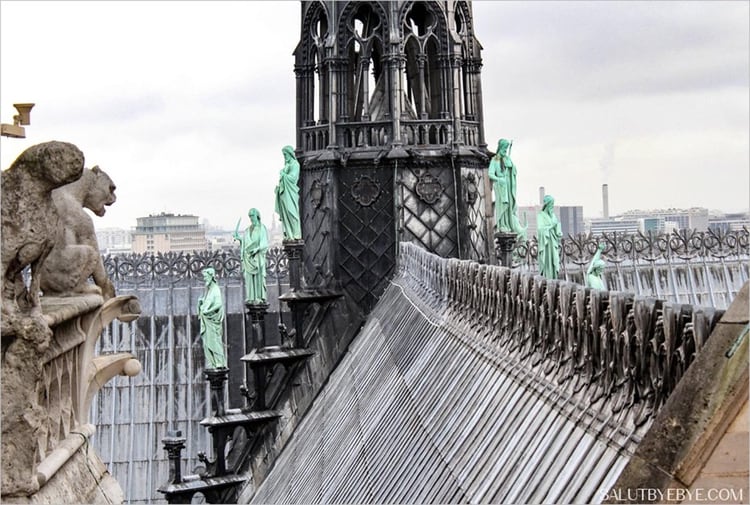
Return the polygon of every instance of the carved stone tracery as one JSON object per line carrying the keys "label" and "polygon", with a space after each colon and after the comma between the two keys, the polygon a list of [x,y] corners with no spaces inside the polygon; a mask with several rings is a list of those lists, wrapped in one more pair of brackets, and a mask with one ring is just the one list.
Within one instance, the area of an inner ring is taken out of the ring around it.
{"label": "carved stone tracery", "polygon": [[415,186],[415,193],[424,201],[429,204],[432,204],[439,200],[445,189],[440,180],[429,173],[421,174]]}
{"label": "carved stone tracery", "polygon": [[368,207],[373,204],[381,193],[381,188],[377,181],[374,180],[366,175],[363,175],[352,185],[351,194],[355,201],[364,207]]}

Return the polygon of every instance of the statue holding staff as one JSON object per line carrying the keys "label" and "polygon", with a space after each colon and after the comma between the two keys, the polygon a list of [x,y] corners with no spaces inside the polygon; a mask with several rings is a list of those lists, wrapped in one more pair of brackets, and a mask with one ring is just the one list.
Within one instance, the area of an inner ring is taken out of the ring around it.
{"label": "statue holding staff", "polygon": [[517,169],[510,157],[510,150],[512,142],[501,138],[498,143],[497,152],[490,162],[488,176],[492,182],[495,196],[495,225],[498,232],[517,234],[519,240],[526,241],[526,229],[521,224],[517,215],[516,193],[517,189],[516,180]]}
{"label": "statue holding staff", "polygon": [[280,173],[279,183],[275,190],[275,210],[278,214],[282,223],[283,236],[285,240],[298,240],[302,239],[299,208],[299,191],[298,182],[300,171],[300,166],[298,161],[295,156],[293,147],[288,145],[282,148],[282,152],[285,160],[285,164]]}
{"label": "statue holding staff", "polygon": [[224,307],[220,289],[217,282],[214,268],[208,267],[202,270],[206,290],[204,296],[198,300],[198,314],[200,325],[200,335],[202,340],[206,363],[206,368],[213,369],[226,368],[227,364],[222,337],[223,333]]}
{"label": "statue holding staff", "polygon": [[233,234],[234,239],[240,242],[240,254],[245,284],[245,303],[265,303],[267,298],[265,281],[266,275],[266,254],[269,245],[266,227],[261,223],[259,210],[252,208],[248,213],[251,223],[242,236],[239,233],[240,219]]}
{"label": "statue holding staff", "polygon": [[552,279],[557,279],[560,268],[560,256],[559,252],[562,235],[560,222],[553,209],[554,205],[554,198],[550,195],[546,195],[543,200],[543,206],[537,217],[538,261],[540,273],[545,277]]}

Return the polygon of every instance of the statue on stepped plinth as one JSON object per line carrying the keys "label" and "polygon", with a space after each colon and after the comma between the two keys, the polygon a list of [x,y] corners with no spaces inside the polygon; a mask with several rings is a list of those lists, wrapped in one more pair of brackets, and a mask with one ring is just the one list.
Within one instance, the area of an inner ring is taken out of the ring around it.
{"label": "statue on stepped plinth", "polygon": [[282,150],[285,159],[285,163],[280,173],[279,183],[275,190],[275,210],[278,214],[280,218],[282,226],[284,240],[298,240],[302,239],[301,230],[299,203],[299,191],[298,182],[300,171],[300,165],[294,154],[294,150],[292,146],[285,146]]}
{"label": "statue on stepped plinth", "polygon": [[522,226],[517,215],[516,186],[516,179],[517,169],[510,157],[510,148],[512,143],[506,139],[500,139],[498,143],[497,152],[490,162],[488,175],[493,184],[493,191],[495,195],[495,219],[496,231],[503,233],[515,233],[519,241],[526,241],[526,228]]}
{"label": "statue on stepped plinth", "polygon": [[215,268],[209,267],[203,270],[203,275],[206,290],[204,296],[198,300],[198,313],[200,324],[200,335],[202,340],[206,363],[206,368],[214,369],[223,368],[227,366],[223,342],[223,323],[225,312],[220,289],[216,279]]}
{"label": "statue on stepped plinth", "polygon": [[251,223],[242,236],[239,233],[240,219],[233,234],[234,239],[240,242],[240,255],[242,263],[242,269],[245,281],[245,302],[253,304],[265,303],[267,298],[266,289],[266,255],[269,245],[266,227],[261,223],[260,212],[253,207],[248,213]]}
{"label": "statue on stepped plinth", "polygon": [[589,287],[602,290],[605,289],[604,283],[602,277],[606,263],[600,257],[605,248],[605,243],[600,243],[594,256],[589,265],[586,276],[586,285]]}
{"label": "statue on stepped plinth", "polygon": [[554,198],[550,195],[546,195],[543,200],[543,206],[537,217],[538,261],[540,273],[545,277],[552,279],[557,279],[560,268],[560,241],[562,237],[561,226],[559,220],[554,212]]}

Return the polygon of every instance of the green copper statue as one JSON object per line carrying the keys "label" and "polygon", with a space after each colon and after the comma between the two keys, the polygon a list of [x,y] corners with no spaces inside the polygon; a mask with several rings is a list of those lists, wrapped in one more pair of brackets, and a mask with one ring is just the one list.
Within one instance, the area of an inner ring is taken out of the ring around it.
{"label": "green copper statue", "polygon": [[275,206],[275,210],[278,214],[281,221],[283,232],[283,236],[285,240],[298,240],[302,238],[301,231],[299,207],[299,195],[298,180],[300,172],[300,166],[295,156],[293,146],[286,146],[281,149],[284,156],[285,162],[284,166],[280,173],[279,183],[275,191],[276,195]]}
{"label": "green copper statue", "polygon": [[214,268],[209,267],[202,270],[206,289],[204,296],[198,300],[198,314],[200,325],[200,331],[206,362],[206,367],[212,369],[223,368],[227,367],[222,337],[223,333],[224,308],[220,289],[217,282]]}
{"label": "green copper statue", "polygon": [[493,184],[493,190],[495,194],[495,221],[497,231],[507,233],[516,233],[519,240],[526,241],[526,230],[520,223],[517,216],[516,187],[516,167],[509,156],[509,149],[512,144],[506,139],[500,139],[498,143],[497,152],[490,162],[488,175]]}
{"label": "green copper statue", "polygon": [[266,253],[268,249],[268,239],[266,227],[261,223],[259,210],[252,208],[248,213],[251,223],[242,236],[238,233],[241,220],[238,221],[233,237],[240,242],[240,254],[245,282],[245,303],[266,303]]}
{"label": "green copper statue", "polygon": [[604,283],[602,277],[606,264],[604,260],[600,259],[601,255],[605,248],[605,243],[600,243],[594,256],[589,265],[586,276],[586,285],[589,287],[601,290],[605,289]]}
{"label": "green copper statue", "polygon": [[557,279],[560,268],[560,258],[559,254],[560,242],[562,235],[560,222],[553,210],[554,204],[554,198],[550,195],[546,195],[543,200],[543,206],[537,217],[538,260],[540,273],[545,277],[553,279]]}

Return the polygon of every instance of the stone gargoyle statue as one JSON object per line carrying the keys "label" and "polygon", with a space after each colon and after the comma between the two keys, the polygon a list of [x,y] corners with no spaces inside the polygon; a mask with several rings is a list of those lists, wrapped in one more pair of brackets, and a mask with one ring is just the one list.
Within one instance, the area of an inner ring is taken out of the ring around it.
{"label": "stone gargoyle statue", "polygon": [[[41,316],[40,294],[41,270],[54,245],[60,225],[57,209],[50,195],[54,189],[79,179],[84,169],[84,155],[74,144],[56,141],[51,141],[32,146],[24,151],[2,175],[2,246],[1,250],[2,272],[2,306],[3,328],[12,323],[20,309],[29,310],[32,316]],[[23,280],[22,271],[31,265],[31,280],[27,290]]]}
{"label": "stone gargoyle statue", "polygon": [[[114,286],[106,273],[99,250],[93,220],[83,209],[87,208],[100,217],[106,213],[105,207],[113,204],[116,200],[115,192],[116,186],[108,175],[97,166],[90,169],[84,169],[82,176],[76,181],[52,191],[52,197],[61,221],[60,234],[42,270],[41,289],[45,295],[61,296],[93,293],[102,295],[105,301],[115,296]],[[89,277],[93,277],[95,284],[88,283]]]}

